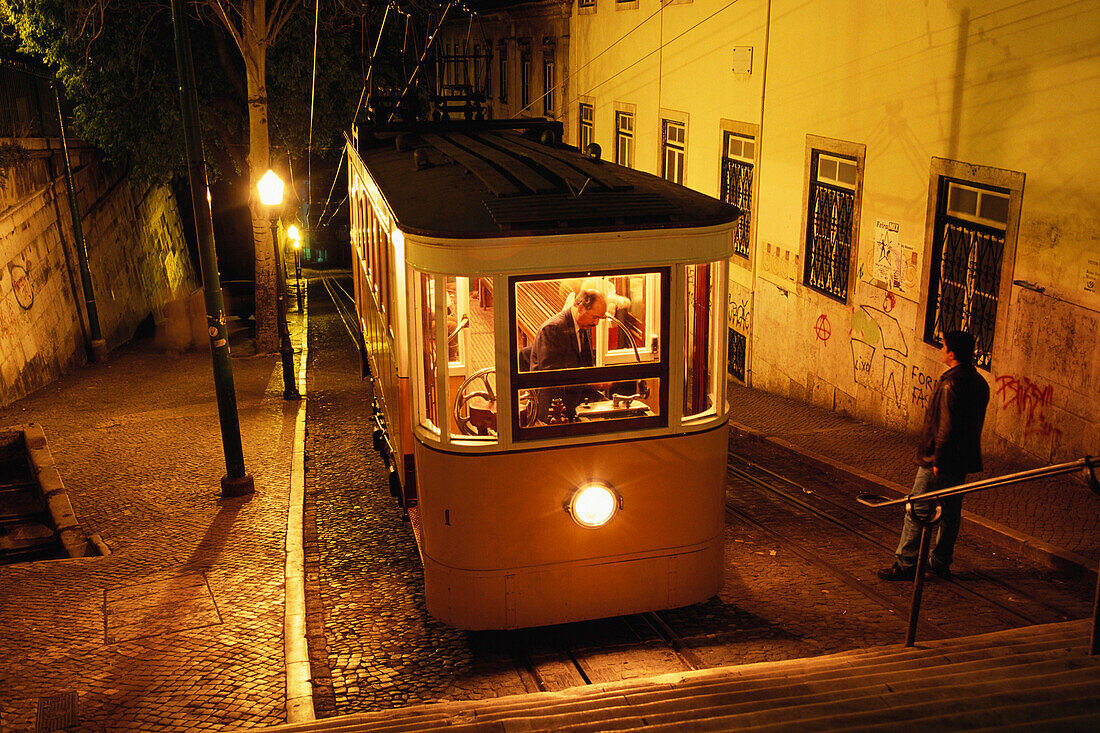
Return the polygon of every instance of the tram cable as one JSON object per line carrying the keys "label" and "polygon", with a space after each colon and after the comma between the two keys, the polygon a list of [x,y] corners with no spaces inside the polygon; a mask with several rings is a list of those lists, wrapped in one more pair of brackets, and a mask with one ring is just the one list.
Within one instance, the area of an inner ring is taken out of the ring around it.
{"label": "tram cable", "polygon": [[364,346],[361,341],[361,337],[357,335],[358,329],[353,330],[349,324],[349,320],[354,322],[350,309],[341,303],[341,300],[334,291],[334,287],[342,292],[345,297],[352,298],[338,283],[332,283],[333,279],[327,276],[322,276],[321,281],[336,309],[341,321],[352,340],[361,351]]}

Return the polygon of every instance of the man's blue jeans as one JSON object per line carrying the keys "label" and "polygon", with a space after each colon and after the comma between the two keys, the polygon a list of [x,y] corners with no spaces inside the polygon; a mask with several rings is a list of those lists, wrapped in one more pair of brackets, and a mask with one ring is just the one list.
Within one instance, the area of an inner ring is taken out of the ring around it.
{"label": "man's blue jeans", "polygon": [[[957,496],[941,499],[942,516],[930,546],[929,561],[934,567],[948,568],[952,561],[954,548],[960,527],[962,498]],[[921,528],[906,515],[896,555],[898,566],[907,569],[916,566],[920,544]],[[936,477],[931,467],[919,467],[916,474],[912,494],[917,495],[965,483],[965,475],[949,475],[942,472]],[[913,510],[919,520],[930,518],[935,512],[935,502],[913,502]]]}

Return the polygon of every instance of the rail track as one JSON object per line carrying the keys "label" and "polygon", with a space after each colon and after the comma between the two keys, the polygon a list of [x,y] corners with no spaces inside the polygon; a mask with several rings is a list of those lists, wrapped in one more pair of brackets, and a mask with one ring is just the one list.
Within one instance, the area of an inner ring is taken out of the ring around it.
{"label": "rail track", "polygon": [[[899,516],[864,509],[825,477],[788,460],[740,454],[735,444],[728,457],[727,496],[727,578],[740,575],[750,557],[739,549],[751,545],[757,559],[756,578],[773,578],[775,591],[788,594],[781,612],[774,597],[747,598],[743,593],[760,588],[758,579],[741,586],[729,583],[717,599],[692,607],[535,629],[460,634],[444,643],[458,645],[452,655],[476,662],[461,675],[472,688],[500,693],[556,690],[642,676],[842,650],[853,646],[901,642],[911,585],[882,582],[874,576],[875,568],[889,563],[897,537]],[[1050,586],[1051,578],[988,552],[967,549],[965,540],[956,552],[959,581],[929,581],[918,640],[972,634],[988,623],[988,630],[1087,616],[1092,586]],[[312,282],[323,287],[336,313],[353,344],[360,346],[358,321],[344,280],[327,273]],[[802,581],[830,589],[842,609],[853,603],[848,616],[824,616],[814,607],[796,605],[805,597],[790,589]],[[384,695],[370,698],[361,694],[337,705],[347,711],[385,707]],[[363,619],[335,614],[326,618],[345,635],[359,634]],[[405,619],[419,634],[434,622]],[[329,318],[332,339],[342,341],[341,327]],[[436,666],[424,673],[447,676],[454,669]],[[768,548],[780,548],[775,562],[768,556]],[[333,670],[349,679],[351,669]],[[842,631],[829,629],[841,619]]]}
{"label": "rail track", "polygon": [[[892,557],[900,527],[899,516],[873,512],[856,503],[853,496],[843,500],[831,495],[826,484],[812,486],[781,474],[731,450],[727,466],[729,478],[764,492],[786,506],[791,516],[801,518],[802,534],[814,536],[825,533],[832,537],[842,536],[885,564]],[[956,600],[950,606],[972,607],[976,604],[992,608],[1008,624],[1041,624],[1083,617],[1089,613],[1084,585],[1075,592],[1049,584],[1049,578],[1031,577],[1009,561],[999,561],[993,570],[982,569],[978,563],[990,564],[988,555],[977,560],[960,544],[956,551],[955,576],[951,581],[937,580],[934,584],[940,596],[950,596]],[[773,526],[762,523],[748,511],[728,500],[726,512],[773,535],[798,554],[883,606],[903,616],[908,614],[908,584],[886,584],[880,581],[864,582],[863,577],[874,577],[873,568],[866,563],[846,564],[843,568],[824,559],[812,543],[802,542]],[[943,634],[945,630],[935,623],[922,621],[921,633],[927,635]],[[822,528],[808,533],[803,528],[814,525]],[[1021,579],[1016,582],[1008,578],[1014,575]]]}

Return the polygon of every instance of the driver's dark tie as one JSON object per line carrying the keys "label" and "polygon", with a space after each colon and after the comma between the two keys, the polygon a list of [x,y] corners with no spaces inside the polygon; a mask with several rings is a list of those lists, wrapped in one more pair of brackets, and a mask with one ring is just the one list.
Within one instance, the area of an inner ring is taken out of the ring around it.
{"label": "driver's dark tie", "polygon": [[593,351],[589,336],[588,329],[581,329],[580,333],[581,349],[581,359],[585,366],[590,366],[593,364]]}

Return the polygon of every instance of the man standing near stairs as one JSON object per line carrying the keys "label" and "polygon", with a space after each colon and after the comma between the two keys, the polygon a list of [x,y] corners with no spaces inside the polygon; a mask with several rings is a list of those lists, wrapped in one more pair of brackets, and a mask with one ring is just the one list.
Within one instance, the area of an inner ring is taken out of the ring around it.
{"label": "man standing near stairs", "polygon": [[[941,350],[943,361],[948,368],[937,383],[928,405],[918,447],[918,467],[912,492],[913,496],[965,483],[967,473],[982,471],[980,441],[990,389],[973,364],[974,338],[964,331],[953,331],[943,335]],[[962,497],[956,496],[941,499],[942,517],[930,548],[929,566],[941,578],[950,579],[953,550],[960,526]],[[878,571],[879,578],[891,581],[914,579],[922,529],[906,514],[894,565]],[[936,509],[933,502],[913,503],[913,511],[921,521],[930,518]]]}

